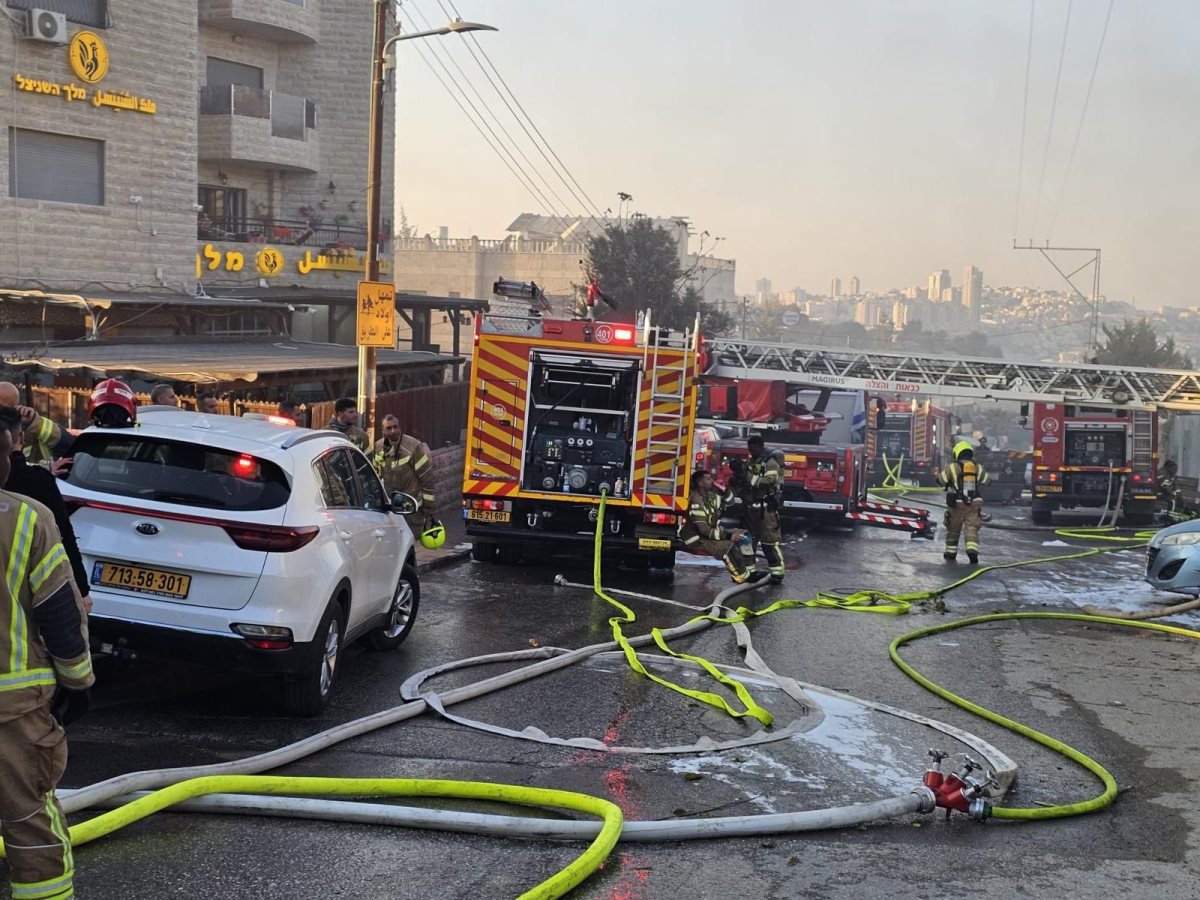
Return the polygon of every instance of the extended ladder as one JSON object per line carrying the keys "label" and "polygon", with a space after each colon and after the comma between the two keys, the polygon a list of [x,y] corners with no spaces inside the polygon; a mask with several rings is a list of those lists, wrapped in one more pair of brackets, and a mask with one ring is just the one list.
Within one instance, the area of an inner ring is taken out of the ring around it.
{"label": "extended ladder", "polygon": [[690,460],[689,401],[692,388],[690,373],[697,348],[698,318],[694,328],[679,333],[652,326],[648,310],[643,321],[643,381],[648,391],[647,441],[642,484],[642,503],[646,506],[649,495],[675,497],[682,462]]}
{"label": "extended ladder", "polygon": [[710,360],[705,374],[732,378],[801,381],[815,386],[906,395],[940,395],[1033,402],[1075,403],[1095,407],[1200,409],[1200,372],[1081,364],[1029,363],[990,359],[968,359],[893,352],[863,351],[846,348],[817,348],[715,337],[706,339],[705,346]]}

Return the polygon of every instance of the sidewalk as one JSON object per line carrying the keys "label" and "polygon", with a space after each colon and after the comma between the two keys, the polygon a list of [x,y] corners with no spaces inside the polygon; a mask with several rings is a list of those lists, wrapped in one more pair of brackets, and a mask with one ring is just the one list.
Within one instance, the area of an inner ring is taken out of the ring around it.
{"label": "sidewalk", "polygon": [[453,515],[443,515],[441,520],[446,530],[446,541],[441,548],[434,550],[428,549],[422,546],[417,535],[416,553],[418,574],[422,574],[449,566],[469,557],[471,545],[466,535],[464,525],[459,508],[447,511]]}

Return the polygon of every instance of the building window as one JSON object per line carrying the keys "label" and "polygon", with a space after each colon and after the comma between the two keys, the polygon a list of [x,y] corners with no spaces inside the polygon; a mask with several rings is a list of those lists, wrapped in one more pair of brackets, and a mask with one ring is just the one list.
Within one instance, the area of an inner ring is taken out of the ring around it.
{"label": "building window", "polygon": [[100,206],[104,205],[104,141],[23,129],[9,128],[9,192],[12,197]]}
{"label": "building window", "polygon": [[108,28],[110,24],[108,12],[108,0],[7,0],[7,8],[25,10],[34,8],[43,9],[64,14],[69,22],[99,28]]}
{"label": "building window", "polygon": [[238,337],[271,336],[275,333],[271,327],[268,315],[259,313],[242,312],[221,316],[219,315],[207,320],[201,328],[203,334],[215,337]]}
{"label": "building window", "polygon": [[246,231],[247,191],[243,189],[201,185],[198,189],[198,204],[203,208],[198,215],[198,238],[209,240],[244,240]]}
{"label": "building window", "polygon": [[206,85],[211,88],[235,85],[245,86],[262,90],[264,86],[263,78],[264,73],[262,68],[213,57],[207,57],[206,68]]}

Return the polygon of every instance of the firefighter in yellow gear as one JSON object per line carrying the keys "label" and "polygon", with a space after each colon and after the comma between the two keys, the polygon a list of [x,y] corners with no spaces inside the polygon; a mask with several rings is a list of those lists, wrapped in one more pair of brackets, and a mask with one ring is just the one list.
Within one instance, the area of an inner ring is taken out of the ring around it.
{"label": "firefighter in yellow gear", "polygon": [[[80,601],[52,514],[42,504],[0,489],[0,553],[6,562],[0,608],[0,832],[8,862],[12,897],[33,900],[63,900],[73,896],[73,854],[64,817],[54,794],[65,767],[67,754],[64,726],[87,710],[89,688],[94,681]],[[11,441],[8,430],[0,430],[0,485],[7,479]]]}
{"label": "firefighter in yellow gear", "polygon": [[779,500],[784,478],[783,467],[774,454],[767,451],[762,436],[754,435],[746,442],[751,458],[740,476],[738,488],[743,500],[744,520],[753,540],[762,547],[772,584],[782,584],[785,572],[782,550],[782,528],[779,513]]}
{"label": "firefighter in yellow gear", "polygon": [[951,562],[956,559],[960,534],[964,537],[966,552],[970,563],[977,564],[979,556],[979,537],[982,520],[983,501],[978,490],[989,482],[989,475],[984,465],[973,460],[973,449],[967,441],[960,441],[952,448],[955,459],[938,474],[937,482],[946,490],[946,541],[943,557]]}
{"label": "firefighter in yellow gear", "polygon": [[380,476],[389,497],[397,491],[412,495],[418,502],[418,513],[408,517],[409,525],[415,532],[433,519],[436,499],[433,488],[433,467],[425,444],[413,436],[404,434],[398,418],[392,414],[383,419],[383,438],[374,445],[370,458],[374,467]]}
{"label": "firefighter in yellow gear", "polygon": [[732,492],[716,489],[712,473],[698,468],[693,474],[688,516],[680,526],[679,535],[688,552],[706,554],[723,562],[735,584],[741,584],[752,579],[754,574],[764,577],[766,573],[751,573],[739,546],[745,532],[736,529],[724,533],[720,526],[721,515],[725,507],[733,498]]}
{"label": "firefighter in yellow gear", "polygon": [[24,453],[28,462],[38,465],[49,466],[55,456],[55,452],[64,442],[66,435],[63,428],[31,407],[22,405],[19,388],[11,382],[0,382],[0,405],[16,408],[21,415],[24,434]]}

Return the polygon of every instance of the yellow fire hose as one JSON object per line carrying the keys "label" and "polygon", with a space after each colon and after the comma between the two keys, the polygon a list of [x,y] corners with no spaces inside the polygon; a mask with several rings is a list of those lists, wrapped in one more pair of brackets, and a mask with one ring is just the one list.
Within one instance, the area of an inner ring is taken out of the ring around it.
{"label": "yellow fire hose", "polygon": [[[582,855],[543,883],[521,895],[521,899],[562,897],[589,876],[604,862],[619,838],[624,821],[619,807],[605,799],[567,791],[477,782],[391,778],[337,778],[247,775],[220,775],[181,781],[69,829],[73,845],[82,845],[184,800],[212,793],[319,796],[428,797],[486,800],[576,811],[602,818],[602,828]],[[1045,808],[996,807],[992,814],[998,818],[1036,820],[1078,815],[1103,809],[1112,803],[1118,791],[1115,779],[1102,765],[1069,745],[954,694],[912,668],[900,655],[900,647],[918,639],[954,629],[1005,620],[1044,619],[1132,627],[1196,639],[1200,632],[1174,626],[1083,614],[1016,612],[972,617],[916,630],[893,639],[888,656],[908,677],[945,700],[1056,751],[1087,769],[1103,782],[1104,791],[1089,800]],[[982,567],[943,587],[934,590],[897,594],[867,590],[841,595],[825,591],[808,601],[780,600],[759,611],[740,606],[731,617],[706,614],[696,618],[731,624],[790,608],[828,608],[893,615],[906,614],[913,603],[934,599],[991,571],[1050,562],[1084,558],[1144,544],[1153,531],[1123,537],[1108,529],[1061,529],[1055,533],[1068,537],[1105,541],[1118,546],[1092,548],[1078,552]],[[671,651],[657,628],[651,631],[663,652],[698,664],[719,682],[733,690],[746,708],[736,711],[719,694],[683,688],[647,672],[623,633],[622,626],[635,621],[634,612],[605,593],[601,584],[601,549],[605,499],[602,495],[596,532],[593,572],[595,593],[622,613],[608,621],[632,668],[655,682],[738,716],[750,716],[769,726],[771,715],[755,702],[743,685],[703,658]]]}
{"label": "yellow fire hose", "polygon": [[622,811],[615,803],[593,796],[567,791],[477,782],[391,778],[345,778],[237,775],[200,777],[179,782],[70,828],[69,833],[73,846],[87,843],[182,801],[211,793],[234,793],[264,795],[385,797],[430,797],[481,800],[572,810],[601,818],[604,826],[586,850],[566,867],[536,887],[520,895],[520,900],[546,900],[563,896],[583,881],[603,863],[617,842],[623,825]]}

